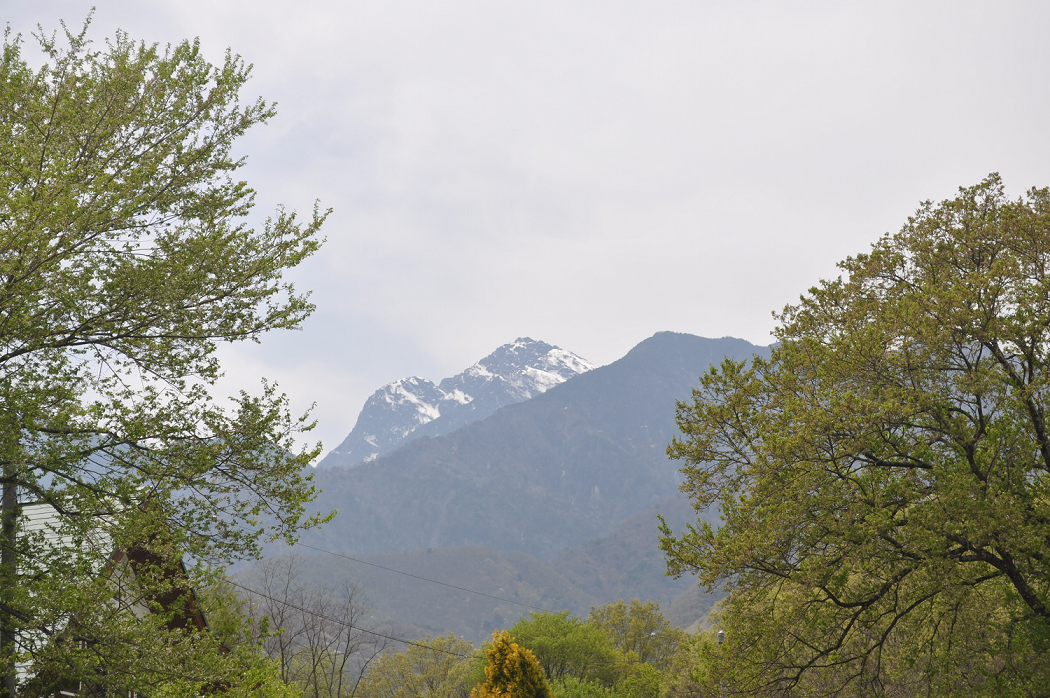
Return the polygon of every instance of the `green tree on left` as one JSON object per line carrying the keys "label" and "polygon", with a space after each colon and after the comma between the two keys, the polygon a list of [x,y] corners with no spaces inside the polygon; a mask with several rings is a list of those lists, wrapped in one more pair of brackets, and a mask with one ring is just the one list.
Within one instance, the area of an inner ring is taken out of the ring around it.
{"label": "green tree on left", "polygon": [[[303,469],[319,450],[296,448],[295,438],[312,426],[307,416],[291,416],[285,397],[265,381],[259,393],[217,402],[210,393],[221,372],[217,349],[223,342],[256,341],[269,330],[297,328],[313,307],[282,275],[317,251],[324,213],[316,209],[306,222],[280,208],[259,226],[248,222],[256,194],[235,175],[245,161],[231,154],[238,137],[275,114],[271,104],[239,98],[251,68],[231,52],[217,65],[205,60],[196,41],[163,48],[135,42],[122,32],[99,46],[89,41],[85,30],[36,37],[43,57],[29,56],[21,36],[6,32],[0,58],[0,482],[3,492],[0,516],[0,666],[4,695],[16,694],[14,664],[28,664],[33,675],[152,695],[191,695],[220,684],[233,694],[261,684],[231,655],[219,655],[213,638],[167,629],[168,618],[154,601],[165,593],[188,594],[185,583],[163,572],[185,555],[197,563],[190,576],[257,554],[266,538],[294,539],[298,530],[319,520],[305,513],[314,491]],[[135,619],[112,604],[112,586],[99,571],[99,556],[130,545],[146,549],[157,567],[123,579],[125,597],[162,612]],[[46,502],[61,514],[50,537],[26,529],[24,502]]]}

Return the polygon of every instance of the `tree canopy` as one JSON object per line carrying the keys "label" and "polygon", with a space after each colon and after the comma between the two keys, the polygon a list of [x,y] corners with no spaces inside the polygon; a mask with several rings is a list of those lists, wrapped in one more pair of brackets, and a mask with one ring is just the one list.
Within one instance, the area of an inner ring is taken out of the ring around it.
{"label": "tree canopy", "polygon": [[[313,307],[282,275],[319,249],[318,232],[326,214],[316,209],[305,223],[283,208],[257,226],[249,223],[255,192],[235,175],[245,161],[232,156],[233,145],[248,129],[273,117],[274,108],[261,100],[240,102],[250,67],[229,51],[218,66],[205,60],[196,41],[160,49],[119,33],[99,48],[90,43],[85,30],[37,36],[44,64],[34,69],[21,36],[5,33],[0,64],[0,459],[3,493],[0,627],[9,693],[16,659],[41,676],[58,666],[63,679],[152,694],[177,686],[238,685],[237,668],[210,659],[215,642],[173,636],[160,613],[135,623],[112,609],[111,589],[100,566],[112,550],[139,546],[159,565],[156,573],[125,576],[129,595],[162,613],[157,598],[190,592],[167,571],[186,553],[201,567],[258,554],[260,542],[275,535],[291,539],[308,520],[304,508],[314,492],[303,470],[319,449],[295,447],[295,437],[312,426],[307,416],[294,417],[276,386],[264,384],[257,395],[242,393],[224,405],[210,394],[222,371],[216,351],[221,342],[256,341],[268,330],[297,328]],[[26,502],[46,502],[58,515],[49,530],[30,530],[22,513]],[[61,632],[73,633],[77,642],[45,641]]]}
{"label": "tree canopy", "polygon": [[472,687],[470,680],[479,656],[471,644],[450,634],[417,641],[400,652],[384,654],[374,660],[363,677],[356,693],[361,698],[467,698]]}
{"label": "tree canopy", "polygon": [[610,638],[601,628],[569,615],[568,611],[557,613],[543,611],[533,613],[527,618],[523,618],[509,630],[519,644],[530,649],[536,656],[549,680],[559,681],[567,677],[609,685],[616,681],[618,657]]}
{"label": "tree canopy", "polygon": [[685,641],[686,633],[666,620],[660,612],[660,603],[650,600],[643,602],[638,599],[632,599],[629,605],[621,599],[596,608],[591,606],[588,623],[606,632],[615,647],[624,653],[634,653],[638,661],[651,664],[658,669],[664,668],[679,646]]}
{"label": "tree canopy", "polygon": [[678,404],[681,435],[667,451],[684,462],[685,489],[699,507],[720,506],[724,523],[718,530],[702,522],[676,538],[665,526],[662,544],[672,573],[697,572],[702,583],[732,588],[719,619],[727,637],[708,676],[738,691],[766,694],[830,695],[834,694],[1043,695],[1050,679],[1050,435],[1046,412],[1050,381],[1050,189],[1033,189],[1016,201],[1007,197],[996,174],[945,202],[923,204],[898,234],[882,237],[869,251],[841,262],[842,277],[820,283],[780,315],[772,356],[747,363],[727,361],[704,377],[691,402]]}

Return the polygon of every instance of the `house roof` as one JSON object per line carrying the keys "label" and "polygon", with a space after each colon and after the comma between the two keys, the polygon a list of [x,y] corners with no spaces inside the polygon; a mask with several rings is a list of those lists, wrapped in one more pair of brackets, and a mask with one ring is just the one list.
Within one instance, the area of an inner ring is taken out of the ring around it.
{"label": "house roof", "polygon": [[[133,545],[126,549],[117,547],[105,532],[98,531],[75,535],[69,529],[62,515],[52,504],[40,502],[21,503],[20,536],[30,536],[44,545],[54,546],[58,552],[76,547],[83,552],[94,553],[96,560],[92,566],[95,573],[111,576],[118,587],[127,574],[134,577],[136,568],[147,565],[154,567],[163,566],[165,561],[142,545]],[[176,583],[166,591],[148,599],[148,603],[132,602],[127,609],[139,617],[151,611],[151,605],[156,604],[165,609],[178,611],[166,625],[169,630],[186,630],[209,631],[208,625],[193,588]],[[175,566],[167,565],[163,575],[169,581],[189,580],[186,568],[181,558]],[[19,684],[27,677],[30,666],[20,663],[16,668]],[[229,651],[225,646],[220,646],[220,652],[225,653]],[[42,634],[38,641],[46,641]]]}

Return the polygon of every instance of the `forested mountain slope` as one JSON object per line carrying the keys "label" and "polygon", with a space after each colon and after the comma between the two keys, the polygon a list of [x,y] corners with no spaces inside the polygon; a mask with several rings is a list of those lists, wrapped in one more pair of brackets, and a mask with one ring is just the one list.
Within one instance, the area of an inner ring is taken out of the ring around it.
{"label": "forested mountain slope", "polygon": [[[608,535],[567,550],[548,563],[520,551],[501,552],[484,546],[465,546],[386,553],[359,553],[355,556],[371,565],[306,549],[302,564],[305,578],[317,584],[332,584],[345,577],[360,585],[373,609],[372,620],[416,637],[453,632],[478,644],[489,638],[494,629],[509,627],[531,610],[522,604],[557,611],[568,609],[577,617],[586,617],[591,606],[633,597],[661,602],[665,617],[684,628],[703,620],[718,596],[702,593],[692,576],[674,580],[665,576],[666,565],[658,546],[657,515],[661,513],[676,532],[697,517],[687,499],[680,492],[626,521]],[[416,578],[424,577],[491,595],[483,596]],[[398,574],[374,565],[400,570],[416,577]]]}
{"label": "forested mountain slope", "polygon": [[[666,604],[697,582],[691,577],[684,577],[676,580],[665,575],[666,565],[663,553],[659,548],[658,515],[662,515],[675,534],[680,534],[688,523],[695,523],[697,516],[688,497],[678,492],[647,510],[628,519],[608,535],[564,550],[551,561],[551,565],[575,587],[603,601],[635,598],[656,600]],[[717,512],[703,512],[703,518],[714,523],[719,522]]]}
{"label": "forested mountain slope", "polygon": [[335,551],[380,552],[458,546],[489,546],[501,551],[523,551],[547,561],[566,548],[606,535],[626,520],[676,493],[678,465],[667,458],[665,448],[675,434],[675,400],[688,398],[699,375],[726,356],[743,359],[768,350],[734,338],[711,339],[663,331],[642,342],[619,361],[576,376],[525,402],[504,407],[485,419],[438,438],[423,437],[357,468],[332,467],[317,471],[316,482],[323,491],[316,504],[322,510],[339,509],[338,517],[319,531],[306,534],[303,541]]}

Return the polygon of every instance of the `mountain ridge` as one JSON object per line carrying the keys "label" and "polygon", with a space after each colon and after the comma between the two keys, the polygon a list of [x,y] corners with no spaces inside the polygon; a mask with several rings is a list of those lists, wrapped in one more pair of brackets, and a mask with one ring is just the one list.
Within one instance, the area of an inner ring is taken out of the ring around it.
{"label": "mountain ridge", "polygon": [[521,551],[547,561],[567,548],[604,536],[626,520],[676,493],[680,479],[677,465],[666,457],[665,448],[677,431],[675,422],[676,400],[687,400],[700,375],[727,356],[744,360],[769,350],[735,338],[712,339],[667,332],[646,339],[616,362],[577,375],[528,400],[500,408],[484,420],[470,423],[445,436],[415,438],[392,452],[355,468],[337,467],[316,470],[315,482],[322,491],[315,504],[321,511],[340,510],[334,521],[321,529],[304,534],[303,539],[326,549],[344,552],[382,552],[456,546],[489,546],[500,551]]}
{"label": "mountain ridge", "polygon": [[526,400],[595,367],[580,356],[556,346],[526,337],[519,337],[515,341],[501,346],[457,375],[443,379],[438,383],[416,376],[399,379],[380,387],[365,403],[352,430],[341,443],[321,460],[320,467],[356,466],[386,454],[421,436],[440,436],[451,432],[468,423],[484,419],[501,407]]}

